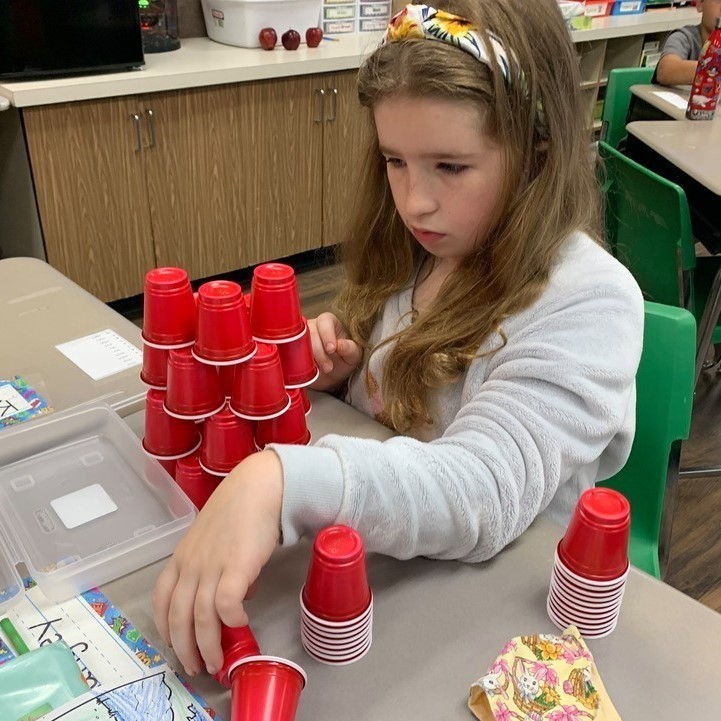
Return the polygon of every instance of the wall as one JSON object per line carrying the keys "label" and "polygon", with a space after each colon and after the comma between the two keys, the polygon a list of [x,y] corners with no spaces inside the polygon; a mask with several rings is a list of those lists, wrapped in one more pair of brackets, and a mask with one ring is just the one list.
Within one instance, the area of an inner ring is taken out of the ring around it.
{"label": "wall", "polygon": [[201,2],[200,0],[178,0],[178,12],[179,34],[181,38],[186,37],[195,37],[206,36],[207,34],[203,17]]}

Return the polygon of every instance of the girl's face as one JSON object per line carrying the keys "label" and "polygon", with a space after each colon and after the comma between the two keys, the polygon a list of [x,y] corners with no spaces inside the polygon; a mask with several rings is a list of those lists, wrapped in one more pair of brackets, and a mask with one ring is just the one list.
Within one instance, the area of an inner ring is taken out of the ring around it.
{"label": "girl's face", "polygon": [[448,100],[400,97],[384,99],[375,106],[374,113],[380,148],[387,163],[387,173],[396,208],[405,224],[424,248],[444,264],[454,267],[484,240],[496,216],[504,185],[503,153],[501,147],[490,137],[481,131],[481,119],[478,110],[470,103]]}

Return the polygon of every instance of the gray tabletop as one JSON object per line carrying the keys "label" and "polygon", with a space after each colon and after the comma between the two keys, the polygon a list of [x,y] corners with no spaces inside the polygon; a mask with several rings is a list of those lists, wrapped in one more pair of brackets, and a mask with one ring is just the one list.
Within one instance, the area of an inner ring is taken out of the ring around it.
{"label": "gray tabletop", "polygon": [[627,127],[628,132],[717,195],[721,195],[721,122],[713,121],[670,120],[668,121],[640,121],[629,123]]}
{"label": "gray tabletop", "polygon": [[637,84],[630,87],[631,93],[676,120],[684,120],[690,93],[690,86],[684,85],[667,87],[654,84]]}
{"label": "gray tabletop", "polygon": [[[466,702],[469,685],[487,669],[507,640],[515,636],[555,631],[544,610],[555,546],[563,529],[539,518],[525,534],[490,562],[476,565],[420,559],[402,562],[376,554],[368,558],[369,577],[374,591],[374,643],[368,655],[356,664],[338,668],[323,666],[307,656],[300,645],[298,595],[307,570],[309,544],[278,550],[262,574],[257,598],[247,604],[252,626],[263,653],[282,656],[302,664],[310,679],[301,699],[297,721],[320,721],[341,718],[345,721],[399,721],[415,719],[469,720]],[[715,652],[721,644],[721,616],[646,574],[632,568],[617,629],[609,638],[588,642],[608,691],[624,721],[718,720],[719,660]],[[174,653],[160,642],[151,617],[150,591],[163,563],[158,563],[105,586],[103,590],[175,666]],[[389,431],[333,398],[312,394],[314,409],[309,418],[315,438],[330,430],[361,436],[388,438]],[[205,674],[192,680],[193,686],[229,721],[229,694]],[[142,417],[138,414],[127,419],[134,431],[142,434]]]}

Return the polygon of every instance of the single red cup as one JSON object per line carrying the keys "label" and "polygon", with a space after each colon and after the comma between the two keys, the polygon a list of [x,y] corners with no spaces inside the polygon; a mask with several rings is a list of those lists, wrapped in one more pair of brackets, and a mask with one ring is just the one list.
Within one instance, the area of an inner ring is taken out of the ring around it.
{"label": "single red cup", "polygon": [[227,365],[218,366],[218,373],[222,390],[227,400],[231,397],[233,388],[237,364]]}
{"label": "single red cup", "polygon": [[624,574],[628,568],[628,547],[630,528],[630,505],[627,499],[617,491],[607,488],[592,488],[585,491],[580,498],[565,534],[558,546],[558,556],[571,572],[591,580],[608,580],[616,578]]}
{"label": "single red cup", "polygon": [[240,660],[231,673],[231,721],[294,721],[301,693],[307,681],[306,675],[301,667],[285,659],[269,656],[251,656]]}
{"label": "single red cup", "polygon": [[200,462],[205,469],[216,474],[227,474],[245,458],[256,451],[252,423],[244,419],[239,418],[226,407],[206,420],[201,447]]}
{"label": "single red cup", "polygon": [[195,338],[196,310],[192,289],[186,271],[180,268],[170,267],[162,267],[150,271],[145,275],[144,294],[143,338],[146,342],[157,345],[178,347],[191,344]]}
{"label": "single red cup", "polygon": [[310,412],[312,408],[312,405],[310,400],[305,389],[299,389],[299,392],[304,413],[307,416]]}
{"label": "single red cup", "polygon": [[221,630],[221,645],[224,657],[222,669],[213,676],[219,683],[227,688],[231,687],[230,674],[231,670],[237,666],[237,662],[250,656],[260,656],[260,650],[257,642],[249,626],[233,627],[222,625]]}
{"label": "single red cup", "polygon": [[256,340],[268,343],[273,343],[293,340],[305,332],[305,324],[301,312],[299,296],[294,271],[290,266],[279,263],[266,263],[255,268],[252,281],[251,330]]}
{"label": "single red cup", "polygon": [[286,388],[303,388],[313,383],[319,377],[319,370],[314,360],[310,334],[308,330],[307,323],[304,318],[305,331],[301,337],[287,343],[281,343],[277,345],[281,363]]}
{"label": "single red cup", "polygon": [[303,603],[309,612],[322,619],[333,621],[344,621],[362,615],[371,603],[371,592],[366,574],[365,554],[361,537],[355,530],[341,525],[335,525],[322,530],[316,535],[305,585],[302,594]]}
{"label": "single red cup", "polygon": [[175,477],[176,482],[198,510],[202,510],[205,504],[217,487],[221,479],[209,473],[202,468],[199,462],[199,454],[195,453],[177,461]]}
{"label": "single red cup", "polygon": [[145,422],[145,431],[142,443],[146,452],[154,456],[164,456],[163,460],[173,460],[167,457],[178,458],[192,452],[200,442],[200,434],[194,422],[190,420],[183,420],[170,416],[165,412],[164,405],[166,395],[165,391],[150,389],[146,395]]}
{"label": "single red cup", "polygon": [[163,390],[167,387],[167,374],[168,350],[154,347],[143,343],[142,356],[143,354],[142,367],[140,374],[141,381],[152,388]]}
{"label": "single red cup", "polygon": [[243,299],[241,286],[232,281],[218,280],[201,285],[198,292],[198,325],[193,352],[198,359],[210,363],[236,363],[249,359],[255,351],[255,342],[251,336],[249,315]]}
{"label": "single red cup", "polygon": [[290,405],[290,400],[284,385],[283,374],[277,347],[271,344],[258,343],[256,354],[247,362],[239,364],[236,370],[230,405],[232,411],[242,418],[251,420],[260,419],[269,419],[285,413]]}
{"label": "single red cup", "polygon": [[269,443],[276,443],[302,445],[308,445],[311,440],[311,434],[307,427],[306,419],[299,390],[289,390],[290,400],[290,405],[287,411],[280,416],[267,420],[259,420],[256,429],[256,444],[261,450]]}
{"label": "single red cup", "polygon": [[225,397],[221,389],[219,376],[215,368],[197,361],[193,356],[189,347],[170,351],[168,359],[168,382],[165,401],[166,412],[177,417],[197,419],[209,416],[221,409],[225,402]]}

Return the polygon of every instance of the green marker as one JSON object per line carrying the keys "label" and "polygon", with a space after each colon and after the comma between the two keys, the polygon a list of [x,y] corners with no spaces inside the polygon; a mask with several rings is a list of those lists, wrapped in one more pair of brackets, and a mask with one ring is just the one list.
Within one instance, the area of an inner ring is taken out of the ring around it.
{"label": "green marker", "polygon": [[19,656],[29,652],[29,649],[9,618],[3,618],[0,622],[0,627],[7,637],[8,638],[13,649]]}

